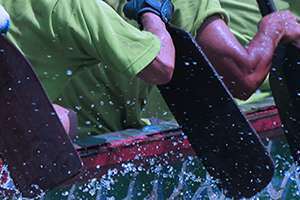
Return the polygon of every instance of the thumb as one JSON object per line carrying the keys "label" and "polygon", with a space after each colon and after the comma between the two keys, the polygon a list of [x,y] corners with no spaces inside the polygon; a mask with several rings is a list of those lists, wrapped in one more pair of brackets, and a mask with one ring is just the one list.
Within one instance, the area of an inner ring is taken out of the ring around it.
{"label": "thumb", "polygon": [[69,133],[70,129],[70,121],[68,115],[69,111],[66,109],[58,105],[54,104],[53,105],[53,106],[57,114],[57,115],[59,118],[66,132]]}

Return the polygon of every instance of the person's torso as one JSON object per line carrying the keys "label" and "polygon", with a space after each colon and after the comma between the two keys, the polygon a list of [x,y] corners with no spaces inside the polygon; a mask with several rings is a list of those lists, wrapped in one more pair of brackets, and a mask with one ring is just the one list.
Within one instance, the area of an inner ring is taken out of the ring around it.
{"label": "person's torso", "polygon": [[77,12],[79,1],[70,1],[69,9],[55,9],[59,1],[55,0],[0,0],[0,4],[2,4],[9,14],[11,18],[11,27],[6,37],[11,41],[20,49],[33,65],[34,69],[46,90],[50,98],[54,100],[62,90],[65,84],[70,78],[75,73],[82,67],[99,63],[99,60],[87,53],[84,44],[85,39],[89,37],[83,29],[82,33],[78,31],[82,25],[78,23],[81,13]]}
{"label": "person's torso", "polygon": [[[85,47],[81,48],[80,44],[84,43],[85,36],[80,37],[84,32],[74,32],[81,29],[76,27],[81,25],[72,19],[81,18],[71,5],[68,9],[60,9],[58,14],[54,8],[57,4],[58,0],[0,0],[0,4],[2,4],[11,16],[11,27],[7,36],[24,54],[33,65],[34,69],[51,99],[60,105],[72,108],[78,112],[79,116],[81,131],[82,135],[87,135],[86,133],[96,134],[111,131],[115,131],[121,128],[134,127],[140,127],[141,123],[140,118],[140,111],[147,92],[151,86],[147,85],[142,81],[137,80],[137,78],[128,77],[115,70],[100,69],[106,65],[102,64],[92,56],[85,52]],[[67,21],[68,24],[64,24],[66,20],[62,20],[59,18],[69,18]]]}

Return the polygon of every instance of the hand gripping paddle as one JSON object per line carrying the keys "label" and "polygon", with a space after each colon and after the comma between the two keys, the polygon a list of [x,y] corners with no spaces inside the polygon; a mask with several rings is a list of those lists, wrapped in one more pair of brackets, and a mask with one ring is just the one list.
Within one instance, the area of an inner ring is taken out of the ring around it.
{"label": "hand gripping paddle", "polygon": [[268,153],[254,130],[239,109],[228,90],[213,67],[210,63],[201,49],[191,35],[182,30],[170,26],[168,30],[172,36],[176,51],[176,64],[173,78],[170,83],[159,87],[160,90],[176,119],[183,128],[184,132],[187,136],[195,152],[202,160],[206,168],[212,177],[216,179],[218,185],[226,195],[234,198],[249,197],[253,196],[267,186],[272,178],[274,171],[274,165]]}
{"label": "hand gripping paddle", "polygon": [[[283,126],[284,132],[290,147],[291,153],[295,161],[300,165],[300,49],[291,44],[284,45],[280,44],[277,48],[273,59],[272,66],[269,79],[272,92],[276,105],[279,111],[280,116]],[[260,9],[263,16],[264,16],[276,11],[276,9],[273,0],[257,0]]]}
{"label": "hand gripping paddle", "polygon": [[33,197],[41,190],[47,190],[59,185],[66,180],[76,175],[82,167],[81,161],[70,140],[56,114],[30,64],[16,48],[2,36],[0,36],[0,139],[0,148],[1,158],[8,164],[8,168],[16,186],[25,197]]}

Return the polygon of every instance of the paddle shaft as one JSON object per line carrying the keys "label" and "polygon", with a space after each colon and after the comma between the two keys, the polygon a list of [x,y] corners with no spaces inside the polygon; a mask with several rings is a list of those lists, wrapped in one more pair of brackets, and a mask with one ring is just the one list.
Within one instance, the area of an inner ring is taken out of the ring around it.
{"label": "paddle shaft", "polygon": [[265,16],[274,12],[276,12],[276,10],[277,10],[273,0],[257,0],[258,5],[261,13],[263,17],[264,16]]}

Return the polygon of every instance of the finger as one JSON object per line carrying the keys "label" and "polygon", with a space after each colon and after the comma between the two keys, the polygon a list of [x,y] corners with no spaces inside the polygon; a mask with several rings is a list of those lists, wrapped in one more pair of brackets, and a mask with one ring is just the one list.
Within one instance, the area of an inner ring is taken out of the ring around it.
{"label": "finger", "polygon": [[66,132],[69,133],[70,129],[70,124],[69,115],[68,117],[69,112],[68,110],[58,105],[54,104],[53,105],[53,106],[57,114],[57,115],[59,118]]}

